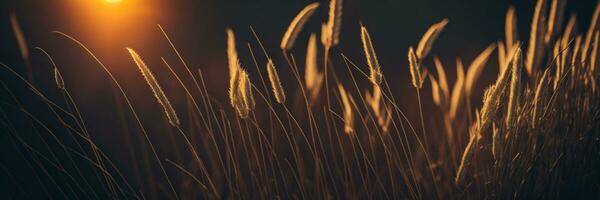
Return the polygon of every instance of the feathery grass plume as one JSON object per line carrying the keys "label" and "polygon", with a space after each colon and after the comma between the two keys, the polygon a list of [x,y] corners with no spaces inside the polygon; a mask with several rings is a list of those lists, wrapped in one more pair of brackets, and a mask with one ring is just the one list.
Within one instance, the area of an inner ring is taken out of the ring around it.
{"label": "feathery grass plume", "polygon": [[272,89],[277,102],[282,104],[285,102],[286,96],[280,80],[274,64],[272,60],[270,59],[269,58],[267,66],[268,76],[271,83]]}
{"label": "feathery grass plume", "polygon": [[126,48],[129,52],[134,61],[140,70],[147,83],[153,91],[155,97],[161,106],[162,106],[170,124],[175,127],[179,127],[180,123],[179,119],[169,100],[165,94],[154,76],[152,72],[146,65],[139,55],[131,48]]}
{"label": "feathery grass plume", "polygon": [[[491,120],[487,117],[491,116],[489,115],[490,111],[496,111],[492,108],[494,108],[498,105],[496,104],[498,97],[503,96],[499,93],[495,92],[498,91],[496,85],[491,85],[486,89],[484,90],[483,99],[483,104],[481,109],[475,111],[476,116],[474,126],[475,128],[471,134],[475,133],[479,134],[483,131],[484,131],[483,127],[488,124]],[[510,78],[508,78],[504,80],[510,80]]]}
{"label": "feathery grass plume", "polygon": [[236,103],[234,101],[238,98],[234,96],[237,94],[237,88],[238,84],[237,82],[239,78],[238,70],[241,69],[237,52],[236,48],[235,37],[233,30],[229,28],[226,29],[227,37],[227,49],[228,63],[230,79],[229,84],[229,89],[230,87],[229,94],[230,100],[232,105],[235,107]]}
{"label": "feathery grass plume", "polygon": [[538,0],[536,4],[535,9],[534,15],[532,20],[530,36],[527,57],[526,66],[528,75],[531,77],[536,73],[538,67],[540,67],[541,62],[544,55],[544,45],[543,41],[545,33],[545,25],[544,20],[546,19],[545,14],[546,14],[547,0]]}
{"label": "feathery grass plume", "polygon": [[343,106],[344,127],[344,131],[346,134],[350,134],[354,133],[354,118],[352,110],[351,101],[351,97],[346,91],[342,85],[338,83],[338,88],[342,102]]}
{"label": "feathery grass plume", "polygon": [[[575,38],[572,48],[570,48],[571,52],[569,59],[566,66],[570,66],[570,70],[569,72],[566,68],[563,73],[567,73],[568,71],[571,76],[572,81],[576,80],[578,76],[579,75],[580,75],[581,68],[579,67],[582,67],[581,56],[583,36],[578,34]],[[557,81],[562,80],[561,77],[557,77]]]}
{"label": "feathery grass plume", "polygon": [[457,58],[456,64],[457,62],[457,78],[455,83],[453,87],[451,98],[449,115],[451,120],[455,119],[462,100],[465,95],[464,94],[464,84],[465,80],[464,67],[461,60]]}
{"label": "feathery grass plume", "polygon": [[239,62],[236,48],[235,43],[235,38],[234,34],[232,30],[228,28],[226,31],[227,33],[227,51],[229,71],[230,78],[229,85],[229,94],[230,102],[233,107],[237,107],[239,103],[235,101],[239,100],[237,96],[239,76],[238,71],[241,67]]}
{"label": "feathery grass plume", "polygon": [[549,77],[549,72],[550,68],[545,70],[536,87],[535,92],[533,103],[534,103],[533,107],[532,116],[532,127],[534,127],[535,128],[540,114],[541,108],[546,105],[541,99],[545,97],[547,89],[546,85],[549,80],[547,80]]}
{"label": "feathery grass plume", "polygon": [[317,69],[317,40],[315,35],[313,32],[308,40],[308,45],[306,48],[306,66],[304,69],[304,81],[306,84],[306,88],[310,89],[308,90],[313,90],[315,87],[320,74],[318,70]]}
{"label": "feathery grass plume", "polygon": [[244,79],[248,76],[244,76],[243,70],[241,70],[237,73],[239,73],[238,77],[238,84],[236,88],[235,94],[236,100],[235,99],[236,105],[235,104],[234,107],[240,117],[244,119],[248,117],[250,110],[247,103],[246,102],[242,96],[243,91],[246,86],[244,85],[248,82]]}
{"label": "feathery grass plume", "polygon": [[10,15],[10,19],[11,25],[12,28],[17,41],[22,58],[27,61],[29,58],[29,49],[26,42],[25,37],[22,30],[15,13],[11,11]]}
{"label": "feathery grass plume", "polygon": [[505,123],[506,127],[510,127],[516,117],[516,111],[518,108],[518,104],[520,95],[519,90],[520,92],[520,85],[521,69],[523,65],[522,53],[520,47],[516,53],[512,60],[512,73],[510,87],[510,91],[509,98]]}
{"label": "feathery grass plume", "polygon": [[319,74],[317,67],[317,53],[316,36],[314,33],[310,35],[308,43],[306,52],[305,67],[305,82],[306,88],[310,90],[314,87],[316,79]]}
{"label": "feathery grass plume", "polygon": [[425,58],[429,53],[433,45],[433,44],[438,37],[441,32],[448,23],[448,19],[443,19],[443,20],[430,26],[429,28],[422,37],[417,47],[416,52],[416,56],[421,60]]}
{"label": "feathery grass plume", "polygon": [[446,76],[445,70],[439,58],[438,57],[434,57],[434,64],[436,68],[437,71],[439,87],[443,95],[443,98],[448,99],[450,95],[449,91],[449,87]]}
{"label": "feathery grass plume", "polygon": [[234,77],[235,73],[240,67],[239,59],[238,56],[236,48],[235,37],[233,30],[229,28],[226,29],[227,37],[227,50],[228,62],[230,78],[231,79]]}
{"label": "feathery grass plume", "polygon": [[500,41],[497,42],[498,48],[498,63],[499,71],[502,71],[504,66],[506,63],[506,51],[505,47],[504,42]]}
{"label": "feathery grass plume", "polygon": [[324,75],[323,73],[319,73],[316,77],[315,75],[315,83],[313,87],[312,87],[310,91],[311,101],[313,102],[317,100],[319,96],[320,90],[321,90],[324,79]]}
{"label": "feathery grass plume", "polygon": [[423,86],[422,85],[423,80],[420,67],[420,62],[416,55],[414,50],[412,46],[410,48],[409,46],[408,56],[411,78],[412,83],[415,88],[419,89]]}
{"label": "feathery grass plume", "polygon": [[230,78],[228,93],[229,99],[230,99],[230,103],[234,109],[236,109],[241,106],[240,102],[241,103],[239,95],[239,83],[240,77],[239,79],[240,74],[240,70],[235,70]]}
{"label": "feathery grass plume", "polygon": [[389,127],[391,123],[392,117],[392,111],[391,113],[392,108],[391,105],[387,105],[386,107],[385,105],[385,120],[381,121],[381,118],[378,118],[378,121],[382,129],[382,131],[384,134],[389,132]]}
{"label": "feathery grass plume", "polygon": [[573,38],[577,31],[576,15],[574,14],[572,14],[569,18],[569,19],[561,37],[561,45],[564,47],[566,47],[571,40]]}
{"label": "feathery grass plume", "polygon": [[370,107],[371,107],[374,112],[375,115],[378,116],[381,114],[381,108],[380,104],[382,95],[380,87],[376,86],[378,85],[373,85],[373,94],[372,94],[368,91],[369,90],[365,91],[365,97],[366,101]]}
{"label": "feathery grass plume", "polygon": [[585,40],[583,43],[582,52],[581,50],[582,55],[581,59],[582,63],[586,62],[588,56],[589,50],[591,47],[593,41],[592,40],[594,36],[595,32],[600,30],[600,2],[598,2],[595,9],[594,13],[587,32],[586,35]]}
{"label": "feathery grass plume", "polygon": [[562,25],[563,16],[565,11],[566,5],[567,0],[553,0],[551,4],[551,6],[548,20],[547,31],[544,39],[546,44],[549,44],[557,35]]}
{"label": "feathery grass plume", "polygon": [[237,94],[239,104],[236,108],[240,117],[242,118],[246,118],[248,117],[250,112],[255,106],[255,102],[253,97],[251,88],[252,88],[250,80],[248,74],[246,71],[247,70],[239,69],[239,78],[238,82],[239,86],[237,87],[238,91],[238,96]]}
{"label": "feathery grass plume", "polygon": [[58,69],[59,68],[54,67],[53,71],[54,75],[54,79],[56,84],[59,89],[64,90],[65,90],[65,84],[62,76]]}
{"label": "feathery grass plume", "polygon": [[[570,43],[574,41],[572,36],[569,36],[573,30],[574,25],[576,17],[572,16],[568,23],[564,33],[560,41],[556,41],[558,47],[555,51],[556,62],[555,75],[557,77],[552,80],[553,84],[553,89],[556,90],[559,85],[561,78],[568,69],[567,67],[570,67],[571,60],[573,56],[574,50],[573,45],[572,47]],[[565,40],[570,37],[572,39]]]}
{"label": "feathery grass plume", "polygon": [[471,64],[467,72],[465,83],[465,93],[467,97],[470,97],[474,86],[476,82],[479,78],[491,54],[494,50],[496,46],[495,47],[496,43],[492,43],[481,53],[476,58]]}
{"label": "feathery grass plume", "polygon": [[455,184],[459,185],[461,183],[465,168],[472,155],[473,150],[474,151],[477,140],[476,134],[474,134],[472,130],[474,128],[471,128],[469,141],[462,155],[460,164],[455,177]]}
{"label": "feathery grass plume", "polygon": [[232,88],[230,88],[230,96],[231,100],[234,104],[232,105],[237,112],[241,118],[247,118],[250,112],[255,106],[255,102],[252,93],[251,86],[252,86],[247,72],[243,69],[239,69],[235,71],[236,78],[234,84]]}
{"label": "feathery grass plume", "polygon": [[[576,15],[573,13],[570,17],[564,30],[561,39],[561,44],[560,48],[562,49],[566,49],[561,55],[560,64],[561,68],[559,72],[563,72],[566,66],[570,60],[572,49],[573,48],[567,48],[572,40],[574,38],[577,31],[576,28],[577,25],[576,20]],[[554,79],[555,88],[556,88],[557,84],[560,79]],[[557,72],[556,76],[557,75],[562,75]]]}
{"label": "feathery grass plume", "polygon": [[379,63],[372,43],[371,38],[366,27],[361,25],[361,39],[366,59],[367,60],[370,71],[370,79],[373,84],[379,85],[382,81],[383,77],[382,71]]}
{"label": "feathery grass plume", "polygon": [[326,48],[330,47],[328,45],[330,40],[329,38],[331,34],[327,24],[326,22],[321,24],[321,35],[320,37],[322,45]]}
{"label": "feathery grass plume", "polygon": [[[371,108],[375,108],[373,107],[379,108],[379,104],[374,104],[375,101],[376,103],[374,95],[369,92],[369,90],[365,90],[365,101],[369,107],[370,106]],[[378,111],[378,109],[373,109],[374,113],[376,114]],[[374,91],[375,93],[375,89],[374,87]]]}
{"label": "feathery grass plume", "polygon": [[308,44],[306,54],[305,78],[305,82],[307,90],[308,90],[310,95],[311,101],[315,101],[319,95],[320,90],[324,79],[323,73],[318,71],[317,66],[317,43],[315,34],[311,34]]}
{"label": "feathery grass plume", "polygon": [[[497,121],[497,112],[501,102],[503,102],[504,93],[505,93],[511,79],[510,76],[513,68],[507,67],[504,71],[500,73],[494,85],[490,87],[484,92],[483,103],[481,109],[479,113],[480,114],[479,118],[477,122],[478,127],[476,133],[481,136],[482,135],[487,135],[488,131],[491,126],[491,122]],[[515,55],[510,62],[516,59]]]}
{"label": "feathery grass plume", "polygon": [[247,105],[250,109],[251,110],[255,109],[256,105],[256,104],[253,93],[252,92],[252,85],[251,81],[248,77],[248,74],[245,70],[244,73],[246,82],[244,86],[244,91],[242,92],[243,96],[241,97],[245,98],[245,101]]}
{"label": "feathery grass plume", "polygon": [[430,79],[429,77],[431,83],[432,95],[433,102],[439,107],[443,107],[442,98],[440,92],[438,81],[434,77],[430,75]]}
{"label": "feathery grass plume", "polygon": [[511,49],[514,44],[520,39],[518,39],[517,18],[514,6],[510,6],[506,14],[505,25],[506,50],[507,49]]}
{"label": "feathery grass plume", "polygon": [[500,105],[500,102],[503,101],[500,97],[504,96],[503,94],[505,91],[507,86],[510,79],[508,74],[511,68],[507,67],[505,71],[501,72],[499,76],[494,85],[485,90],[483,98],[483,103],[482,107],[480,111],[476,111],[477,116],[476,121],[474,125],[471,130],[471,137],[468,144],[463,153],[462,159],[455,178],[455,182],[459,184],[462,178],[464,170],[467,164],[470,160],[472,154],[474,150],[475,141],[479,140],[483,135],[488,135],[488,131],[494,131],[490,129],[493,122],[497,120],[497,111]]}
{"label": "feathery grass plume", "polygon": [[243,101],[245,105],[244,106],[250,110],[250,111],[254,109],[256,105],[256,104],[252,91],[252,84],[247,71],[245,70],[241,70],[240,75],[240,79],[239,84],[240,84],[239,88],[240,96]]}
{"label": "feathery grass plume", "polygon": [[370,106],[373,111],[374,114],[378,124],[379,124],[383,131],[383,133],[387,133],[390,121],[391,115],[390,110],[391,110],[390,106],[386,105],[385,104],[382,108],[381,103],[382,93],[381,88],[377,85],[373,85],[373,93],[372,95],[369,91],[365,91],[365,97],[367,105]]}
{"label": "feathery grass plume", "polygon": [[493,123],[492,126],[492,154],[495,160],[498,160],[499,155],[501,151],[500,150],[500,136],[498,128],[496,125],[496,123]]}
{"label": "feathery grass plume", "polygon": [[339,42],[339,37],[341,25],[342,17],[342,6],[343,0],[330,0],[328,20],[322,27],[322,35],[321,39],[325,47],[330,48],[337,45]]}
{"label": "feathery grass plume", "polygon": [[297,37],[299,33],[302,29],[307,20],[311,17],[314,12],[319,6],[320,4],[317,2],[308,5],[302,9],[292,21],[283,36],[281,41],[280,48],[284,50],[290,50],[294,45]]}
{"label": "feathery grass plume", "polygon": [[499,61],[499,72],[503,72],[507,66],[508,68],[513,55],[514,56],[518,48],[519,49],[521,44],[518,40],[512,47],[511,49],[506,49],[504,56],[504,58],[502,63],[501,65]]}
{"label": "feathery grass plume", "polygon": [[[555,70],[556,76],[561,76],[562,72],[564,68],[563,56],[561,54],[561,41],[556,41],[553,50],[553,55],[555,59]],[[556,82],[554,83],[554,87],[555,89],[558,83],[558,82]],[[568,50],[567,50],[563,53],[568,53]]]}

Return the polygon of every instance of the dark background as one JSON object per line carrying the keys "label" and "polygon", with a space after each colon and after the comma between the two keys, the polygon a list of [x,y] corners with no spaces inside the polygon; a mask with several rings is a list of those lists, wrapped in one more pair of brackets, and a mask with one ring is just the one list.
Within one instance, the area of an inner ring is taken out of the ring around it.
{"label": "dark background", "polygon": [[[250,31],[250,25],[254,28],[278,66],[285,86],[295,83],[279,50],[280,39],[292,18],[306,5],[315,1],[285,0],[124,0],[117,4],[108,4],[101,0],[2,0],[0,11],[0,61],[23,75],[26,71],[10,23],[9,13],[15,13],[24,32],[30,51],[36,86],[52,100],[61,101],[61,97],[52,80],[52,67],[46,58],[32,47],[40,47],[48,51],[61,70],[67,86],[78,104],[94,140],[118,165],[127,163],[127,157],[122,153],[123,137],[114,127],[121,126],[115,112],[115,96],[106,75],[86,53],[72,42],[51,32],[57,30],[72,35],[87,45],[114,74],[124,87],[149,130],[163,130],[164,124],[154,122],[163,121],[159,106],[153,99],[149,101],[151,93],[124,47],[130,47],[138,51],[153,71],[178,110],[184,110],[184,93],[161,62],[163,56],[178,72],[183,72],[181,64],[156,25],[161,23],[194,72],[198,67],[203,70],[210,94],[224,103],[224,108],[229,109],[226,97],[228,76],[225,49],[225,28],[230,27],[235,30],[242,64],[249,69],[251,78],[257,80],[256,71],[248,52],[247,43],[251,45],[262,65],[265,59],[259,52],[259,46]],[[339,53],[343,53],[366,70],[360,39],[359,24],[364,23],[368,28],[386,77],[409,117],[417,121],[416,101],[407,68],[407,50],[410,45],[416,45],[423,34],[430,25],[447,17],[451,21],[434,45],[431,55],[438,55],[446,66],[450,83],[453,84],[455,71],[454,61],[456,57],[462,58],[466,66],[488,45],[504,38],[504,20],[506,11],[511,4],[516,7],[520,39],[527,39],[535,1],[401,0],[344,0],[341,43],[332,51],[332,58],[341,74],[346,70]],[[15,77],[2,67],[0,78],[32,114],[46,120],[48,109]],[[296,59],[303,67],[306,44],[310,32],[319,33],[320,25],[327,17],[328,1],[321,1],[321,7],[309,21],[300,35],[292,52],[297,55]],[[571,13],[576,13],[579,32],[583,32],[587,29],[596,1],[592,0],[573,0],[568,2],[563,25]],[[494,53],[481,81],[483,86],[488,85],[497,73],[496,57]],[[10,152],[6,148],[0,161],[8,169],[12,169]],[[165,143],[161,135],[162,131],[150,131],[158,144]],[[434,108],[429,101],[429,92],[425,92],[425,108]],[[9,93],[2,89],[2,100],[7,101]],[[474,96],[481,96],[481,91],[477,90]],[[19,123],[20,118],[15,118],[12,123]],[[425,65],[432,65],[430,57]],[[424,91],[429,91],[428,81]]]}

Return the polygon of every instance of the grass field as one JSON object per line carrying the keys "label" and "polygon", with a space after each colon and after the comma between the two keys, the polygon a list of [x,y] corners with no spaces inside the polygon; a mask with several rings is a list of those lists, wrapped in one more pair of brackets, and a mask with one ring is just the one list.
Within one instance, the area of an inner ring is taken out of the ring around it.
{"label": "grass field", "polygon": [[[444,62],[430,53],[447,26],[452,26],[452,19],[441,19],[424,30],[421,39],[406,48],[408,53],[394,58],[377,57],[377,45],[386,41],[361,22],[360,36],[364,57],[348,58],[339,47],[341,25],[345,20],[343,0],[331,0],[326,3],[308,3],[290,22],[289,28],[281,32],[280,51],[267,51],[260,35],[251,27],[250,43],[242,42],[233,27],[223,30],[228,39],[221,42],[228,50],[222,53],[229,80],[227,85],[212,84],[205,79],[214,74],[185,61],[195,52],[181,52],[169,32],[159,24],[157,29],[177,59],[160,58],[161,64],[145,62],[145,49],[124,46],[121,54],[131,56],[129,67],[140,69],[138,79],[146,81],[143,101],[152,103],[154,109],[141,109],[123,83],[85,43],[67,33],[55,30],[50,34],[66,45],[76,46],[89,62],[86,67],[96,67],[101,73],[80,76],[98,76],[110,82],[106,86],[112,94],[92,97],[114,99],[114,106],[108,111],[121,126],[104,128],[123,137],[110,141],[123,151],[109,151],[93,139],[103,131],[90,129],[86,124],[103,124],[102,120],[91,122],[83,119],[94,114],[79,109],[90,102],[76,101],[70,88],[75,85],[52,56],[62,52],[48,52],[42,47],[29,47],[15,14],[10,20],[23,62],[19,65],[9,66],[1,62],[0,128],[5,151],[0,167],[6,188],[0,191],[8,199],[569,199],[600,199],[600,3],[593,4],[594,11],[587,30],[578,30],[576,17],[565,12],[566,0],[537,0],[532,19],[518,19],[530,26],[528,37],[518,35],[515,9],[511,7],[506,13],[504,37],[482,49],[475,59]],[[378,60],[406,58],[409,74],[388,74]],[[30,72],[43,69],[56,85],[43,91]],[[402,95],[388,80],[409,77],[412,87],[411,96]],[[304,29],[304,23],[315,20],[319,9],[326,10],[327,17],[319,30]],[[42,55],[51,68],[35,68],[29,56],[34,53]],[[491,84],[480,82],[482,76],[494,77]],[[484,74],[486,68],[497,68],[498,74]],[[250,55],[250,59],[241,59],[237,52]],[[307,49],[294,46],[305,42]]]}

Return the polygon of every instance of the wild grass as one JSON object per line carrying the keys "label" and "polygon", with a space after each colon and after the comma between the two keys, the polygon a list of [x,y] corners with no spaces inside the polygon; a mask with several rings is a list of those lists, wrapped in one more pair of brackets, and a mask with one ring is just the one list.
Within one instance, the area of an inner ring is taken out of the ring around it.
{"label": "wild grass", "polygon": [[[227,74],[212,75],[229,78],[222,86],[207,81],[204,68],[193,69],[162,26],[157,26],[177,59],[173,61],[166,55],[160,59],[163,65],[145,65],[137,51],[128,48],[114,54],[132,57],[129,67],[140,69],[135,78],[146,82],[143,89],[136,88],[153,107],[143,110],[141,99],[132,98],[132,86],[125,85],[84,43],[63,32],[52,32],[66,44],[82,49],[84,57],[105,74],[93,74],[107,79],[115,101],[113,114],[123,126],[109,127],[110,131],[123,136],[112,140],[128,152],[115,152],[95,138],[103,131],[86,126],[90,123],[105,124],[90,116],[96,114],[79,108],[90,103],[71,96],[70,87],[78,84],[42,47],[30,52],[14,15],[11,21],[20,51],[27,51],[23,66],[27,68],[31,53],[43,53],[51,68],[38,68],[54,83],[50,90],[22,76],[17,68],[2,63],[2,97],[0,103],[0,125],[5,143],[14,153],[14,163],[1,162],[0,168],[15,185],[7,196],[19,198],[110,199],[555,199],[560,198],[595,199],[600,197],[600,92],[599,83],[600,3],[596,4],[589,29],[580,33],[573,14],[562,27],[566,2],[537,0],[528,41],[519,39],[515,7],[510,7],[506,13],[505,37],[489,45],[464,68],[462,57],[451,63],[445,63],[431,53],[444,28],[452,25],[447,18],[432,24],[424,33],[417,45],[408,47],[406,61],[409,74],[385,74],[376,54],[377,32],[370,33],[364,25],[351,33],[360,34],[364,57],[354,60],[341,53],[344,49],[332,49],[341,43],[342,0],[330,0],[328,19],[322,26],[320,47],[314,30],[301,30],[319,8],[319,3],[308,4],[292,21],[280,42],[281,56],[268,52],[257,31],[251,27],[252,36],[235,36],[232,28],[225,30],[223,67],[228,66]],[[399,96],[400,92],[388,81],[390,77],[410,79],[415,91],[414,96]],[[307,42],[306,50],[294,48],[296,42]],[[496,77],[493,83],[482,82],[481,76]],[[238,54],[247,50],[250,60],[241,60]],[[408,113],[403,109],[418,105],[417,113]],[[490,67],[497,67],[499,74],[485,74]],[[246,49],[235,43],[250,38]],[[431,99],[420,97],[424,90],[431,93]],[[307,41],[301,41],[303,31],[310,34]],[[170,75],[158,73],[161,66],[169,71]],[[26,179],[21,176],[23,170],[29,172]]]}

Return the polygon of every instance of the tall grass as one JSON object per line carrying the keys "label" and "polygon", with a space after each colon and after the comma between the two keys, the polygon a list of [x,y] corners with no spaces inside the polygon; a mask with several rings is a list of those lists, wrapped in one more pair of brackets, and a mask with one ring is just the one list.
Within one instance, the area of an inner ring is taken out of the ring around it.
{"label": "tall grass", "polygon": [[[158,25],[181,65],[175,64],[165,56],[161,60],[172,76],[153,72],[133,49],[114,56],[130,56],[146,82],[143,101],[158,102],[155,107],[142,111],[140,99],[135,100],[121,82],[93,52],[76,38],[58,31],[54,33],[83,50],[102,71],[114,88],[117,105],[113,112],[124,126],[107,129],[128,137],[124,142],[115,137],[114,142],[123,145],[130,153],[125,163],[95,138],[102,130],[87,128],[86,123],[104,123],[84,118],[93,114],[78,108],[87,103],[72,97],[68,89],[75,84],[66,69],[59,66],[45,50],[38,48],[51,62],[51,68],[43,68],[56,86],[46,91],[22,76],[12,67],[0,62],[6,79],[16,80],[20,84],[2,84],[3,97],[0,106],[0,124],[7,142],[18,157],[14,163],[25,166],[34,183],[25,185],[23,178],[11,176],[17,164],[3,163],[1,168],[17,186],[11,194],[19,198],[122,199],[514,199],[599,198],[600,176],[600,91],[599,84],[600,2],[596,6],[588,31],[578,32],[575,17],[571,16],[563,28],[566,2],[537,0],[528,41],[519,40],[515,7],[507,10],[504,37],[489,45],[465,67],[461,58],[450,64],[430,55],[436,41],[450,23],[444,19],[430,26],[415,46],[408,47],[406,61],[410,74],[385,74],[378,59],[372,35],[365,26],[352,32],[360,36],[365,57],[354,60],[343,54],[332,53],[332,48],[341,43],[342,0],[330,0],[328,19],[322,26],[320,39],[324,51],[319,51],[317,34],[311,32],[306,49],[294,49],[294,43],[301,42],[304,25],[319,8],[319,3],[308,4],[291,22],[280,43],[284,61],[270,55],[254,28],[251,36],[235,36],[232,29],[225,30],[223,61],[228,67],[228,73],[212,75],[229,78],[225,86],[206,82],[205,69],[192,70],[163,27]],[[416,95],[398,97],[399,91],[387,81],[392,78],[410,79]],[[480,80],[493,64],[494,57],[498,57],[496,80],[491,84]],[[253,38],[247,45],[251,60],[240,60],[238,53],[246,50],[235,43],[246,38]],[[12,24],[21,50],[28,48],[13,16]],[[173,87],[160,87],[162,83],[174,82],[184,90],[183,99],[178,98]],[[409,98],[417,99],[418,113],[406,113]],[[26,102],[37,101],[38,106],[26,104],[22,93],[28,94]],[[431,100],[420,95],[426,90],[431,93]],[[438,112],[424,112],[425,105],[436,105],[425,110]],[[55,98],[54,93],[62,94],[64,98]],[[219,101],[228,98],[229,104]]]}

